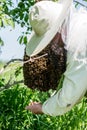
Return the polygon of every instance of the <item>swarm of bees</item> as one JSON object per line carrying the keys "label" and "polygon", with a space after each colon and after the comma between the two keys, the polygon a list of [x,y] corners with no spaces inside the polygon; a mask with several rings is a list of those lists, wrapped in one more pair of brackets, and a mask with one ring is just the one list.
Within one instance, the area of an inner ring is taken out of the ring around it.
{"label": "swarm of bees", "polygon": [[[25,61],[23,68],[24,80],[24,84],[28,86],[28,87],[32,89],[36,89],[42,91],[49,91],[47,90],[51,89],[55,90],[56,89],[60,80],[62,74],[65,72],[66,68],[66,58],[67,60],[66,56],[67,52],[64,47],[64,44],[61,37],[61,34],[57,33],[53,40],[48,44],[48,46],[37,55],[31,58],[25,54],[24,57],[24,63]],[[29,62],[26,62],[27,61]]]}

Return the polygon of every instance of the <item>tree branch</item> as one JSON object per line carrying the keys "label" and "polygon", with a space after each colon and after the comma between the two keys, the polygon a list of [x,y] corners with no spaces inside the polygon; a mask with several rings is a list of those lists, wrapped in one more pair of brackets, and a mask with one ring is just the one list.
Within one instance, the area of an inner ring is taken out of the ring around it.
{"label": "tree branch", "polygon": [[[23,80],[17,81],[13,81],[12,76],[11,74],[10,77],[8,81],[4,86],[0,87],[0,92],[13,86],[21,83],[25,83],[24,82]],[[17,61],[22,61],[23,63],[23,60],[21,59],[12,59],[6,63],[0,71],[0,73],[1,75],[6,68],[6,67],[10,66],[8,65],[10,64]],[[19,66],[18,63],[16,67]],[[11,70],[11,69],[10,68],[10,70]]]}
{"label": "tree branch", "polygon": [[10,61],[5,64],[3,68],[5,69],[10,63],[17,61],[24,61],[21,59],[11,59]]}
{"label": "tree branch", "polygon": [[18,81],[14,81],[12,84],[11,81],[12,78],[10,78],[6,85],[5,85],[1,87],[0,88],[0,92],[13,86],[19,84],[24,83],[24,81],[22,80]]}
{"label": "tree branch", "polygon": [[86,8],[87,8],[87,6],[78,1],[74,0],[74,2]]}
{"label": "tree branch", "polygon": [[0,73],[1,75],[7,66],[8,68],[9,64],[13,63],[11,62],[20,61],[24,61],[21,59],[12,59],[6,63],[3,67],[3,68],[0,69]]}

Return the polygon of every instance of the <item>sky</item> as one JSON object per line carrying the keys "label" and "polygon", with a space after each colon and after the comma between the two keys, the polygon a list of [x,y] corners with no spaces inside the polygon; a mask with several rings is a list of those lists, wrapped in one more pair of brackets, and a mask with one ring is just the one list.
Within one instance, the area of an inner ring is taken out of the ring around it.
{"label": "sky", "polygon": [[[20,45],[18,41],[17,42],[18,37],[22,35],[22,33],[25,29],[26,28],[21,28],[19,24],[18,26],[16,23],[15,28],[16,29],[12,29],[10,26],[0,30],[0,36],[4,42],[4,46],[2,48],[1,46],[0,61],[8,61],[15,58],[23,58],[24,52],[25,45],[24,47],[24,45]],[[20,0],[14,0],[16,1],[12,0],[14,4],[14,7],[16,7],[18,3],[16,3]]]}
{"label": "sky", "polygon": [[[4,45],[1,49],[2,53],[0,53],[0,61],[8,61],[15,58],[23,58],[24,52],[25,45],[24,47],[24,45],[20,45],[17,40],[18,38],[25,29],[20,27],[21,26],[17,25],[16,24],[15,29],[10,28],[12,27],[7,27],[4,29],[0,30],[0,35],[3,40],[5,44]],[[85,2],[84,3],[87,7],[87,2]],[[77,0],[80,1],[82,0]]]}
{"label": "sky", "polygon": [[17,40],[20,35],[22,34],[23,28],[22,28],[18,25],[16,25],[15,29],[10,28],[12,27],[8,27],[4,29],[3,28],[0,32],[0,35],[4,42],[4,46],[2,47],[1,48],[2,53],[1,51],[0,55],[0,61],[6,61],[16,58],[23,58],[24,52],[25,45],[24,47],[24,45],[20,45]]}

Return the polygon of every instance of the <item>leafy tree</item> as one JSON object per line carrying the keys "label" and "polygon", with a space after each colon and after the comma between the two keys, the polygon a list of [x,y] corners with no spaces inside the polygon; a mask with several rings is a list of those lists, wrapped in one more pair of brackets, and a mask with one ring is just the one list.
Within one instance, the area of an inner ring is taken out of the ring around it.
{"label": "leafy tree", "polygon": [[[15,25],[12,18],[10,16],[10,9],[12,6],[12,1],[10,0],[0,0],[0,29],[3,28],[4,28],[9,25],[13,27],[15,26]],[[0,36],[0,45],[3,45],[4,44]]]}

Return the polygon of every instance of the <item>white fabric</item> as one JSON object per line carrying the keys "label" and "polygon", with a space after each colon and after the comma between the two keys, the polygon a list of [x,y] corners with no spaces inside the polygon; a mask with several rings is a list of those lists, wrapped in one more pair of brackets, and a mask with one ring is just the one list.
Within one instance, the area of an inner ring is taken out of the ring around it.
{"label": "white fabric", "polygon": [[[65,73],[64,74],[65,76],[62,88],[56,94],[51,97],[43,104],[42,109],[44,113],[53,116],[62,115],[68,111],[83,97],[87,90],[87,61],[86,63],[87,55],[87,18],[87,13],[85,10],[81,9],[78,11],[74,11],[76,10],[72,8],[70,12],[70,16],[67,17],[69,23],[66,24],[66,20],[65,23],[65,28],[63,24],[62,35],[64,41],[65,39],[66,45],[66,47],[68,51],[67,58],[67,68]],[[63,29],[67,29],[67,34],[66,32],[66,30]],[[65,36],[64,37],[64,32],[65,34]]]}
{"label": "white fabric", "polygon": [[33,29],[33,30],[29,38],[29,41],[26,47],[26,54],[29,56],[33,56],[37,54],[43,50],[50,42],[56,34],[63,22],[69,9],[72,2],[72,0],[66,0],[66,1],[64,0],[62,4],[62,2],[60,3],[49,1],[45,1],[37,2],[31,9],[29,17],[30,15],[30,22]]}

